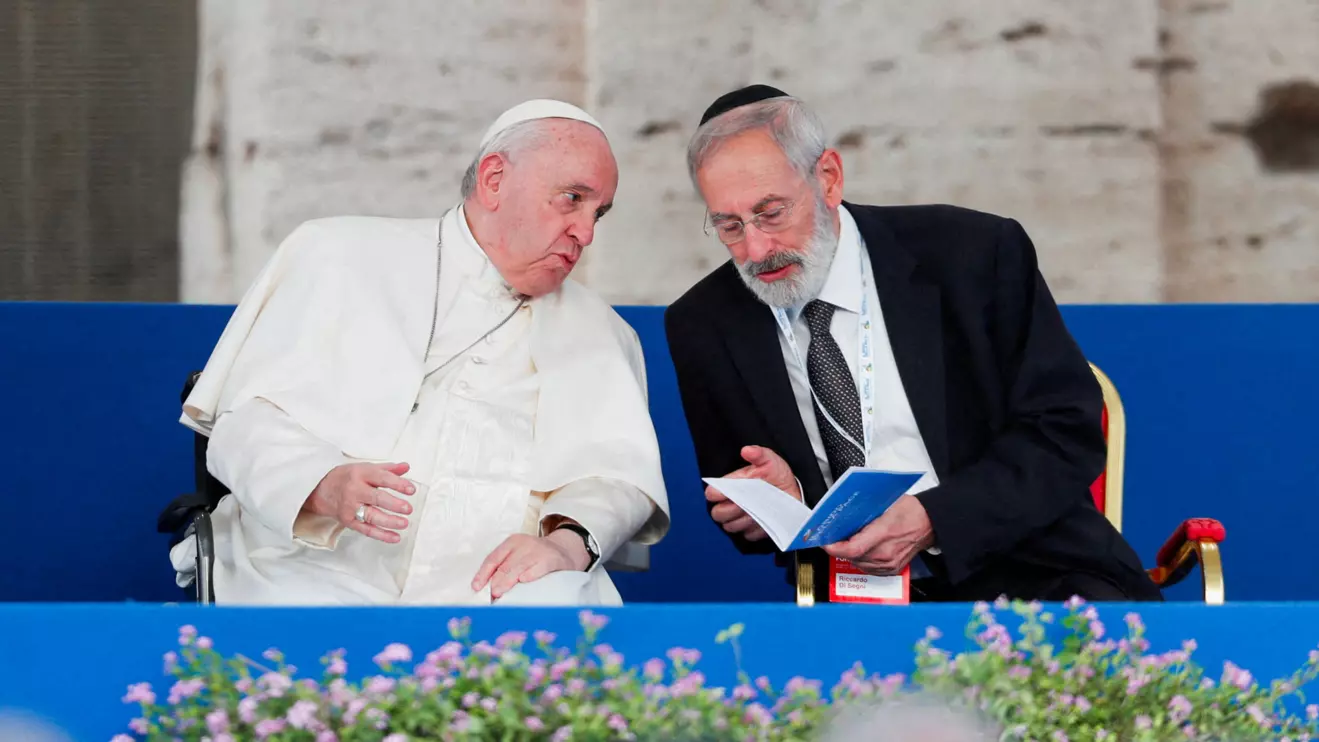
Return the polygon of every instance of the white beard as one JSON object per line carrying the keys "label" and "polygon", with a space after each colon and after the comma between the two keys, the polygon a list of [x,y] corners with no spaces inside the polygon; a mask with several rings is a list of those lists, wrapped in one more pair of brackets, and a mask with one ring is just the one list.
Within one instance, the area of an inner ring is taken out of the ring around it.
{"label": "white beard", "polygon": [[[804,252],[778,252],[758,262],[748,262],[738,266],[738,273],[744,283],[762,303],[778,308],[792,308],[801,306],[818,296],[824,287],[838,243],[839,237],[833,226],[828,208],[822,198],[816,197],[813,232]],[[794,275],[772,282],[761,281],[756,274],[784,268],[789,265],[796,265],[800,268]]]}

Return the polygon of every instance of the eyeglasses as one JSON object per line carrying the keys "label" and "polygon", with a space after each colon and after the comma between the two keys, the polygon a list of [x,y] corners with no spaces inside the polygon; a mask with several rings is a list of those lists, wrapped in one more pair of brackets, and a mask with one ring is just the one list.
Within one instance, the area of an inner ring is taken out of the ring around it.
{"label": "eyeglasses", "polygon": [[[762,232],[769,233],[781,232],[791,226],[791,215],[795,202],[784,202],[757,213],[749,222]],[[720,241],[726,245],[736,244],[745,238],[747,222],[735,218],[723,219],[713,224],[707,209],[704,233],[710,236],[712,228]]]}

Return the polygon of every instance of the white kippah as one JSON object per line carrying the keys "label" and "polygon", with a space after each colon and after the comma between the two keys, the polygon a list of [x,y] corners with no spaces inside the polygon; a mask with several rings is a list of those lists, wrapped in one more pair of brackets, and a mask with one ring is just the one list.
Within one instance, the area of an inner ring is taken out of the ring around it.
{"label": "white kippah", "polygon": [[574,105],[553,99],[533,99],[517,105],[509,109],[499,116],[482,137],[480,145],[482,149],[501,132],[516,124],[538,119],[553,118],[571,119],[590,124],[604,133],[603,126],[585,111]]}

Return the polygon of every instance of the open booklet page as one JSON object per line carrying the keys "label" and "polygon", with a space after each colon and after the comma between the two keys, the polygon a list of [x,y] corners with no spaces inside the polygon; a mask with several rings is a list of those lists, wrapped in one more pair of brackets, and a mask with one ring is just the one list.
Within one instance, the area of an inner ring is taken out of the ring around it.
{"label": "open booklet page", "polygon": [[813,510],[779,488],[757,479],[705,478],[705,482],[714,487],[736,504],[764,529],[780,551],[786,552],[836,543],[847,539],[885,511],[921,477],[921,473],[880,471],[853,467],[846,472],[824,496]]}

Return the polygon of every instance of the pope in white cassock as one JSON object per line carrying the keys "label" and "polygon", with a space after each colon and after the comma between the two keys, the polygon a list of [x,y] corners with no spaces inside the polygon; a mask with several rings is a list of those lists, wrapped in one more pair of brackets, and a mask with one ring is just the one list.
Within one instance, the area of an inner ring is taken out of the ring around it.
{"label": "pope in white cassock", "polygon": [[[437,219],[338,217],[304,222],[285,240],[239,304],[185,405],[182,423],[209,436],[208,469],[232,491],[213,513],[215,540],[214,590],[218,604],[620,604],[622,600],[602,565],[625,544],[655,544],[669,529],[669,513],[656,437],[648,412],[643,359],[636,334],[602,299],[567,278],[616,194],[618,168],[601,126],[581,109],[559,101],[537,100],[510,109],[489,128],[463,181],[462,202]],[[176,546],[170,557],[181,574],[192,569],[192,538]]]}

